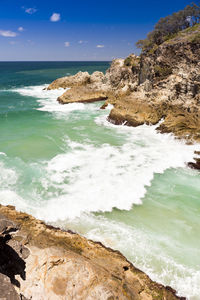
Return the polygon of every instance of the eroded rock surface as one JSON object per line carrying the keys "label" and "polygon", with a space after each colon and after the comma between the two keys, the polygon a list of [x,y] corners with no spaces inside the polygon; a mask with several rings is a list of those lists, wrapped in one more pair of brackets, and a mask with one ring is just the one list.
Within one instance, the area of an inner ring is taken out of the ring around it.
{"label": "eroded rock surface", "polygon": [[118,252],[105,247],[100,243],[96,243],[69,231],[65,231],[49,226],[27,214],[18,212],[12,207],[0,206],[1,249],[2,253],[5,257],[4,262],[0,261],[0,283],[2,283],[0,290],[5,297],[4,299],[29,299],[36,300],[77,299],[86,300],[100,299],[104,300],[119,299],[148,300],[165,300],[186,299],[175,296],[175,291],[168,287],[165,287],[150,280],[148,276],[133,266],[123,255]]}
{"label": "eroded rock surface", "polygon": [[72,88],[65,91],[63,95],[58,98],[58,101],[63,104],[78,102],[91,102],[100,101],[109,99],[110,103],[116,95],[123,95],[128,93],[135,88],[136,70],[139,65],[139,59],[136,55],[131,55],[131,59],[135,61],[135,71],[133,66],[128,64],[126,66],[123,59],[117,59],[113,61],[110,67],[107,71],[105,75],[101,72],[95,72],[90,75],[86,72],[80,72],[73,76],[64,77],[56,80],[49,85],[48,89],[52,89],[65,88],[63,89]]}
{"label": "eroded rock surface", "polygon": [[80,103],[78,102],[85,103],[83,102],[88,103],[93,102],[106,100],[108,98],[106,93],[100,90],[99,91],[95,89],[88,87],[82,86],[84,87],[74,88],[74,87],[69,90],[66,91],[63,95],[58,98],[58,100],[61,104],[76,103]]}
{"label": "eroded rock surface", "polygon": [[164,43],[150,53],[145,53],[140,56],[140,67],[138,72],[137,85],[134,92],[122,97],[116,97],[113,110],[110,112],[109,120],[117,124],[123,123],[127,123],[127,125],[136,126],[146,123],[149,124],[155,124],[162,119],[163,120],[157,129],[162,132],[172,132],[176,137],[185,138],[191,141],[200,141],[200,49],[200,41],[194,37],[199,35],[200,25],[196,25],[195,30],[187,30],[180,33],[175,38]]}
{"label": "eroded rock surface", "polygon": [[139,57],[132,54],[124,60],[120,59],[114,60],[105,75],[100,72],[96,72],[91,75],[80,72],[74,76],[59,79],[52,83],[49,88],[68,87],[74,87],[67,91],[58,99],[61,103],[80,102],[90,102],[100,100],[105,96],[106,101],[102,108],[105,108],[108,103],[112,103],[114,107],[108,118],[112,122],[116,124],[126,124],[130,126],[138,126],[145,123],[150,124],[155,124],[162,120],[157,129],[161,132],[172,132],[175,136],[193,141],[200,141],[200,34],[200,25],[198,24],[193,27],[178,33],[177,36],[167,41],[148,52],[143,54]]}

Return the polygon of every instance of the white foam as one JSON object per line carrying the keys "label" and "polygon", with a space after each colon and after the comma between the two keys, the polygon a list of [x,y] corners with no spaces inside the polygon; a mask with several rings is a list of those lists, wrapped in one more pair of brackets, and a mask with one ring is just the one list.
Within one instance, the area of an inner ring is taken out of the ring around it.
{"label": "white foam", "polygon": [[[152,279],[172,286],[192,300],[197,300],[200,293],[200,275],[198,271],[179,264],[160,250],[151,237],[130,227],[123,224],[105,220],[92,216],[91,212],[105,212],[112,211],[114,207],[123,210],[130,210],[133,205],[141,205],[147,188],[150,184],[156,173],[162,173],[168,168],[185,167],[185,162],[192,161],[194,150],[198,150],[199,146],[195,145],[186,145],[182,142],[174,139],[172,135],[164,135],[157,133],[154,126],[142,126],[135,128],[123,126],[116,126],[108,122],[105,115],[95,119],[97,126],[105,126],[110,129],[115,137],[122,134],[125,141],[117,146],[111,143],[97,146],[88,141],[81,143],[76,143],[66,138],[67,152],[56,156],[49,161],[45,161],[33,164],[23,163],[22,170],[10,168],[0,163],[0,203],[16,205],[16,207],[50,223],[61,224],[67,220],[71,224],[78,222],[82,228],[91,222],[91,229],[87,231],[87,236],[93,239],[100,240],[109,246],[121,250],[138,267],[150,275]],[[55,100],[64,91],[43,91],[44,86],[22,88],[14,90],[23,95],[37,98],[40,105],[39,110],[68,113],[71,105],[73,110],[86,108],[84,104],[66,105],[61,105]],[[35,171],[28,174],[31,179],[30,185],[27,186],[25,168]],[[155,269],[161,261],[162,270]],[[91,111],[98,108],[94,105],[90,106]],[[5,155],[1,155],[1,160],[6,159]],[[19,178],[21,171],[23,179]]]}
{"label": "white foam", "polygon": [[111,211],[115,207],[122,210],[130,210],[133,204],[137,205],[142,204],[142,199],[146,192],[146,187],[150,185],[155,173],[162,173],[168,168],[172,167],[176,168],[185,166],[185,162],[192,160],[194,150],[198,146],[188,146],[169,135],[162,135],[157,133],[154,128],[145,125],[134,129],[125,127],[117,128],[127,132],[127,142],[121,146],[114,146],[107,144],[97,147],[91,144],[81,144],[67,141],[68,147],[71,146],[71,151],[58,155],[48,162],[45,176],[42,181],[43,188],[48,190],[53,188],[59,192],[52,195],[38,213],[38,217],[43,218],[48,221],[62,220],[79,216],[84,212]]}
{"label": "white foam", "polygon": [[85,109],[85,108],[84,104],[80,103],[73,103],[65,105],[60,105],[62,104],[58,103],[57,98],[63,94],[67,89],[63,89],[61,88],[54,90],[46,90],[47,86],[48,88],[48,83],[44,85],[35,86],[31,86],[20,88],[14,89],[11,91],[16,92],[17,92],[24,96],[28,96],[33,97],[38,99],[37,101],[40,105],[40,107],[36,109],[38,110],[51,112],[59,114],[65,114],[75,110],[81,110]]}
{"label": "white foam", "polygon": [[0,152],[0,155],[5,156],[7,155],[3,152]]}
{"label": "white foam", "polygon": [[[86,229],[86,237],[93,240],[100,241],[105,245],[121,251],[132,263],[151,277],[151,279],[162,284],[172,286],[175,290],[179,291],[179,296],[185,296],[191,300],[200,300],[200,271],[197,266],[196,268],[192,268],[186,265],[177,262],[174,258],[169,256],[166,250],[172,242],[169,236],[167,240],[163,240],[161,244],[166,245],[161,250],[159,241],[160,237],[152,235],[138,228],[131,227],[122,223],[106,219],[100,216],[98,217],[91,215],[82,215],[81,219],[77,219],[72,223],[70,223],[71,229],[77,228],[78,224],[83,224]],[[63,225],[62,223],[56,225]]]}
{"label": "white foam", "polygon": [[[18,176],[14,169],[9,168],[5,166],[5,165],[1,160],[0,163],[0,180],[1,188],[9,188],[11,186],[16,184],[18,177]],[[1,153],[2,156],[5,157],[6,157],[5,153]]]}

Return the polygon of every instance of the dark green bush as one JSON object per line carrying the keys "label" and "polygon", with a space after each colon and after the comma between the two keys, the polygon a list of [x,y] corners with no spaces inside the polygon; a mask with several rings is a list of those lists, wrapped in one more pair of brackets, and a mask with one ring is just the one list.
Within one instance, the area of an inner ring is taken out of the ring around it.
{"label": "dark green bush", "polygon": [[172,69],[169,67],[165,66],[155,65],[154,70],[156,78],[157,77],[165,78],[166,77],[170,75],[171,73],[172,75]]}
{"label": "dark green bush", "polygon": [[200,4],[198,5],[194,3],[190,5],[187,5],[184,9],[164,18],[161,18],[155,26],[153,31],[148,34],[146,39],[142,40],[139,40],[136,44],[137,47],[142,49],[143,52],[148,52],[157,45],[157,46],[170,39],[171,39],[176,36],[177,33],[188,28],[190,28],[200,23]]}

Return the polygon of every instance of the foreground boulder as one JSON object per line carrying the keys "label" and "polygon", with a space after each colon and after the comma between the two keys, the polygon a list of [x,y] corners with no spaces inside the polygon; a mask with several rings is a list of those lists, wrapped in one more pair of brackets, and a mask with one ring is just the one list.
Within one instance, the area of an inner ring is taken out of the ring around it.
{"label": "foreground boulder", "polygon": [[18,212],[12,207],[0,206],[1,250],[1,255],[4,259],[0,261],[0,282],[1,286],[0,290],[5,299],[30,299],[34,300],[78,299],[96,299],[109,300],[114,299],[153,300],[165,300],[186,299],[175,295],[175,291],[169,287],[165,287],[152,281],[147,275],[136,268],[119,252],[105,247],[100,243],[93,242],[70,231],[65,231],[49,226],[27,214]]}

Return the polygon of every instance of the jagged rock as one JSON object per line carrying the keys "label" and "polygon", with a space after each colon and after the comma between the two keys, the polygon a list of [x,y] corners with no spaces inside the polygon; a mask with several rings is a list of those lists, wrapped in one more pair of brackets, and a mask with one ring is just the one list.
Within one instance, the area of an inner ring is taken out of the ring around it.
{"label": "jagged rock", "polygon": [[[8,246],[6,240],[3,247],[10,247],[10,250],[4,249],[5,260],[11,261],[12,269],[14,272],[11,277],[13,285],[22,299],[43,300],[85,299],[89,300],[97,299],[107,300],[116,299],[153,300],[157,299],[164,300],[186,299],[175,295],[175,291],[169,287],[165,287],[150,280],[147,275],[136,268],[119,252],[105,247],[100,243],[96,243],[69,231],[65,231],[49,226],[27,214],[18,212],[12,207],[0,206],[0,214],[10,222],[17,224],[17,231],[11,234],[9,242],[13,241],[19,243],[21,247],[25,245],[29,252],[27,256],[21,259],[23,263],[19,262],[19,256],[14,248]],[[15,271],[25,264],[24,275]],[[19,299],[17,293],[14,299]],[[6,268],[9,270],[9,263]],[[9,292],[11,287],[7,288]]]}
{"label": "jagged rock", "polygon": [[161,105],[161,107],[155,104],[144,102],[139,99],[135,98],[134,99],[134,95],[129,95],[131,96],[124,97],[122,102],[121,98],[120,98],[115,102],[114,107],[111,111],[109,116],[108,119],[112,122],[117,125],[121,124],[125,124],[129,126],[138,126],[144,124],[144,123],[149,124],[157,124],[159,121],[163,116],[163,110]]}
{"label": "jagged rock", "polygon": [[134,90],[136,86],[135,81],[137,74],[136,70],[139,64],[139,60],[137,56],[132,55],[130,58],[131,64],[126,66],[123,59],[117,59],[113,61],[110,67],[107,71],[105,75],[101,72],[95,72],[90,75],[86,72],[80,72],[73,76],[71,76],[60,78],[51,83],[47,89],[68,88],[72,89],[65,91],[63,95],[58,98],[58,101],[63,104],[67,104],[75,102],[92,102],[105,100],[109,98],[111,102],[116,95],[120,96],[125,95],[129,93]]}
{"label": "jagged rock", "polygon": [[173,132],[177,137],[184,138],[191,141],[200,141],[200,66],[199,62],[200,58],[200,41],[194,41],[194,35],[199,33],[200,25],[196,25],[195,30],[181,32],[179,36],[171,40],[164,43],[152,52],[142,54],[140,58],[140,67],[138,73],[138,84],[129,96],[125,95],[117,99],[113,103],[114,107],[108,118],[112,122],[116,124],[124,123],[131,126],[137,126],[143,124],[155,124],[163,118],[163,121],[157,129],[161,132]]}
{"label": "jagged rock", "polygon": [[162,123],[156,128],[161,132],[172,132],[178,137],[193,141],[200,141],[200,58],[200,41],[198,37],[200,27],[197,23],[194,28],[180,32],[176,37],[169,40],[147,53],[144,53],[139,57],[132,54],[124,60],[122,59],[115,59],[106,73],[96,72],[91,75],[79,72],[77,75],[59,79],[52,83],[49,88],[56,87],[73,87],[71,91],[67,91],[58,99],[60,103],[83,102],[91,102],[106,99],[106,103],[101,107],[104,108],[110,103],[114,106],[108,118],[112,122],[116,124],[120,124],[124,123],[130,126],[138,126],[144,124],[155,124],[163,119]]}

